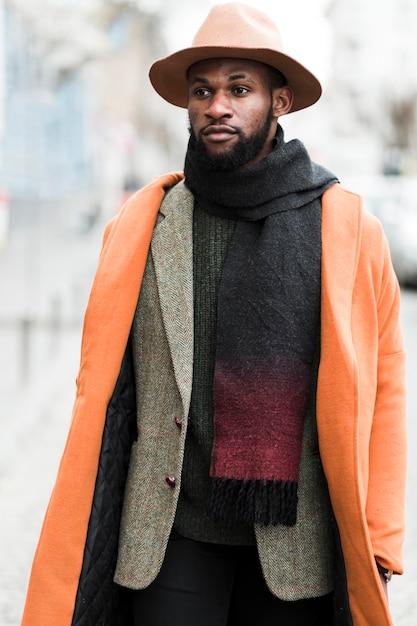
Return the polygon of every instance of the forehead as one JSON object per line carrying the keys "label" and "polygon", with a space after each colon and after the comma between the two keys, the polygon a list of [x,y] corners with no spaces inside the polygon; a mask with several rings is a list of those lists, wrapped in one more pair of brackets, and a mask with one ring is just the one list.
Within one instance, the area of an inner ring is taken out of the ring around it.
{"label": "forehead", "polygon": [[268,79],[268,69],[265,64],[255,61],[245,59],[233,58],[216,58],[200,61],[194,64],[189,68],[188,75],[189,83],[199,77],[208,77],[212,78],[221,77],[227,77],[231,78],[237,76],[246,76],[261,82]]}

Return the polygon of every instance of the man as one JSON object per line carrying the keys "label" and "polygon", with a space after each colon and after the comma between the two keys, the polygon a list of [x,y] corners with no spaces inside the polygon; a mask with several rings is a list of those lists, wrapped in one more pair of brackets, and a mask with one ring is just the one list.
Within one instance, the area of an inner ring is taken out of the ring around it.
{"label": "man", "polygon": [[320,97],[321,87],[313,75],[283,52],[276,26],[259,11],[239,3],[214,6],[189,47],[153,64],[149,75],[157,93],[173,104],[188,108],[191,132],[183,173],[163,176],[135,195],[108,228],[86,315],[78,389],[71,430],[33,566],[23,625],[111,624],[229,626],[354,624],[354,626],[391,625],[385,585],[392,573],[402,573],[401,556],[405,460],[404,357],[399,321],[399,291],[380,224],[362,211],[359,197],[342,189],[330,172],[312,163],[300,141],[285,143],[279,117],[312,104]]}

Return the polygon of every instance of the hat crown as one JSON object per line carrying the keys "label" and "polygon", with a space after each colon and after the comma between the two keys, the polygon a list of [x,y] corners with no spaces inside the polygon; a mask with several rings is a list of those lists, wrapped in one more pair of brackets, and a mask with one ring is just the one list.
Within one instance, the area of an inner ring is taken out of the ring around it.
{"label": "hat crown", "polygon": [[197,32],[192,42],[193,47],[217,46],[222,47],[247,48],[264,48],[283,52],[283,45],[280,33],[275,23],[266,15],[255,8],[241,3],[230,3],[221,5],[216,5],[212,7],[206,19]]}
{"label": "hat crown", "polygon": [[321,86],[317,78],[301,64],[284,52],[280,33],[274,21],[256,8],[237,2],[213,6],[205,20],[197,32],[190,47],[178,51],[154,62],[150,69],[149,76],[156,91],[167,101],[178,106],[187,108],[189,94],[188,69],[197,62],[222,58],[237,58],[260,62],[276,69],[284,76],[294,96],[291,111],[300,110],[316,102],[321,94]]}

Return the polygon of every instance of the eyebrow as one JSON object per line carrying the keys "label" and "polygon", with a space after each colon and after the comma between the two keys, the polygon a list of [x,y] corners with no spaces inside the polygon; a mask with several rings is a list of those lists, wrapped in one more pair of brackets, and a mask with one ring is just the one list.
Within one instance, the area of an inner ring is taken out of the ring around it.
{"label": "eyebrow", "polygon": [[[228,82],[232,82],[236,80],[245,80],[249,82],[257,82],[252,78],[244,73],[239,73],[237,74],[233,74],[228,77]],[[191,85],[192,84],[198,83],[209,84],[210,81],[207,78],[199,76],[196,76],[192,81]]]}
{"label": "eyebrow", "polygon": [[243,80],[241,79],[251,82],[255,82],[253,78],[249,75],[242,73],[238,74],[234,74],[230,76],[229,77],[229,81],[239,80]]}

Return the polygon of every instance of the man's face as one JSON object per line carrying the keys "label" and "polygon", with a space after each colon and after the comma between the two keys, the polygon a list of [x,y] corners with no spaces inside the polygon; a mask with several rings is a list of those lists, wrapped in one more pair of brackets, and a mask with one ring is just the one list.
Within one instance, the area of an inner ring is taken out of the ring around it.
{"label": "man's face", "polygon": [[275,134],[278,115],[274,115],[274,102],[276,98],[271,89],[268,70],[263,64],[253,61],[226,58],[203,61],[191,66],[189,73],[189,93],[188,108],[190,123],[190,131],[195,141],[193,145],[198,157],[207,168],[226,170],[239,168],[257,162],[271,151]]}

